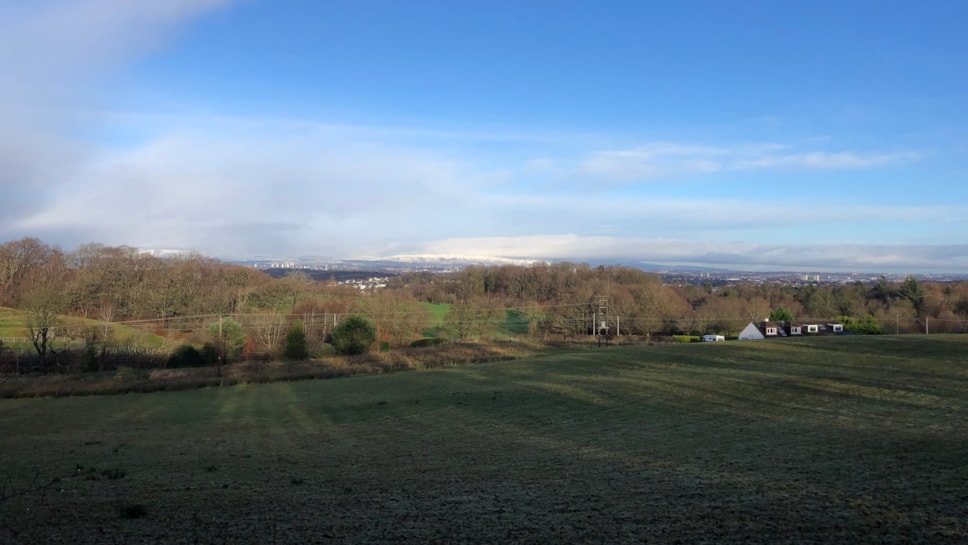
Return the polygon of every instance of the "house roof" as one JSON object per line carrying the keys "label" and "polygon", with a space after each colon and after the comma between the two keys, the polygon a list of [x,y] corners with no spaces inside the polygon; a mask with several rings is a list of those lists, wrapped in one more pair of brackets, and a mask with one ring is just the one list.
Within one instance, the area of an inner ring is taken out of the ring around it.
{"label": "house roof", "polygon": [[768,328],[775,328],[777,332],[776,335],[779,336],[787,336],[789,332],[787,327],[784,322],[763,321],[755,325],[765,337],[766,336]]}
{"label": "house roof", "polygon": [[802,329],[806,329],[810,326],[817,326],[818,333],[822,334],[827,333],[834,333],[834,326],[842,325],[836,322],[827,322],[823,321],[813,322],[785,322],[764,320],[759,322],[751,322],[764,336],[767,336],[766,332],[767,328],[776,328],[777,332],[775,336],[782,337],[791,335],[791,327],[798,327]]}

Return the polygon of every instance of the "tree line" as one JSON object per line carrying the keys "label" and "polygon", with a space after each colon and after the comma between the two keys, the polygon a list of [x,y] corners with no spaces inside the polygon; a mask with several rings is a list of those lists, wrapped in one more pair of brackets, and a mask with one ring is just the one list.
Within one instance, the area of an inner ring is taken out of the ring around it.
{"label": "tree line", "polygon": [[685,283],[664,284],[660,276],[625,266],[603,266],[558,262],[519,266],[471,266],[447,277],[423,272],[392,279],[391,286],[402,290],[418,300],[451,304],[469,314],[492,308],[513,308],[528,318],[530,331],[538,335],[581,334],[590,327],[592,315],[601,300],[605,299],[610,331],[615,334],[647,336],[656,335],[717,333],[735,336],[747,323],[767,319],[779,309],[784,310],[783,317],[803,321],[839,321],[872,332],[906,333],[923,331],[931,324],[931,332],[968,332],[968,282],[922,282],[912,275],[898,282],[882,278],[868,283],[787,285],[778,283],[742,283],[714,286],[707,281],[701,285]]}
{"label": "tree line", "polygon": [[[923,282],[912,276],[900,282],[886,281],[833,285],[736,284],[719,286],[663,283],[660,276],[625,266],[596,266],[570,262],[541,263],[525,266],[470,266],[454,273],[409,273],[391,277],[386,288],[370,293],[330,280],[318,281],[297,270],[275,279],[261,271],[195,254],[161,258],[130,247],[87,244],[67,252],[33,237],[0,243],[0,306],[18,309],[23,317],[23,328],[43,367],[60,340],[70,339],[84,346],[91,359],[103,362],[108,352],[122,348],[108,324],[126,323],[164,340],[162,348],[169,351],[180,345],[200,346],[217,338],[224,343],[228,329],[236,330],[227,356],[276,359],[285,354],[288,333],[300,329],[307,356],[324,355],[333,349],[332,331],[345,316],[361,316],[374,326],[374,346],[386,349],[407,345],[430,334],[445,339],[485,339],[513,323],[507,333],[549,339],[581,337],[594,332],[599,322],[605,321],[608,334],[643,338],[679,334],[736,334],[749,322],[779,316],[805,321],[839,320],[860,333],[968,332],[968,282]],[[68,326],[63,317],[96,319],[97,326]],[[443,323],[432,329],[431,306],[446,311]],[[215,322],[223,325],[217,337],[213,332]]]}

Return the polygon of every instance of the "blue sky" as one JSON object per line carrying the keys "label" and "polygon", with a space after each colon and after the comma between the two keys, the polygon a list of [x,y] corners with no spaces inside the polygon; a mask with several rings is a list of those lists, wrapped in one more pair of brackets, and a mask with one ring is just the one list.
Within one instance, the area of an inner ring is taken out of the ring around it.
{"label": "blue sky", "polygon": [[0,51],[0,90],[0,241],[33,235],[68,249],[86,242],[195,250],[217,257],[320,255],[345,258],[419,255],[643,262],[776,270],[894,272],[968,271],[968,77],[966,67],[968,4],[960,2],[671,2],[174,0],[164,3],[99,0],[0,2]]}

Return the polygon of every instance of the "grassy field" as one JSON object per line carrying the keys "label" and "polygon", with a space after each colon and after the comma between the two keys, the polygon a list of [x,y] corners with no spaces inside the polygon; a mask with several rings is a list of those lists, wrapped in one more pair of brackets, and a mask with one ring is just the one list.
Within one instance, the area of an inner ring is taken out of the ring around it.
{"label": "grassy field", "polygon": [[0,338],[11,338],[22,337],[26,335],[23,317],[21,311],[4,307],[0,307]]}
{"label": "grassy field", "polygon": [[820,338],[778,341],[581,348],[564,355],[398,374],[135,395],[0,401],[0,543],[967,543],[968,527],[968,336]]}
{"label": "grassy field", "polygon": [[529,331],[528,329],[529,321],[527,317],[522,312],[515,310],[507,310],[505,313],[505,319],[499,325],[497,329],[497,336],[512,337],[518,335],[527,335]]}
{"label": "grassy field", "polygon": [[423,332],[424,337],[431,338],[437,337],[445,333],[446,329],[444,325],[444,320],[447,314],[450,310],[451,304],[436,304],[425,302],[420,303],[427,309],[430,315],[430,322],[428,326]]}
{"label": "grassy field", "polygon": [[[10,342],[9,347],[18,350],[33,350],[29,342],[22,311],[10,308],[0,307],[0,338],[24,339],[18,342]],[[161,348],[166,342],[164,338],[151,332],[120,324],[109,324],[112,335],[112,342],[117,345],[124,346],[132,345],[147,348]],[[97,320],[68,316],[62,316],[60,322],[59,327],[79,330],[90,327],[103,327],[104,323]],[[65,342],[77,345],[84,343],[79,338],[71,341],[59,341],[59,347]]]}

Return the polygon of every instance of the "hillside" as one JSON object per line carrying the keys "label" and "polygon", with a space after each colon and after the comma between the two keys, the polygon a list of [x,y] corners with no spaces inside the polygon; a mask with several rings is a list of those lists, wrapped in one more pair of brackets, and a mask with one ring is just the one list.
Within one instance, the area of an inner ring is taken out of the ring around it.
{"label": "hillside", "polygon": [[908,336],[584,349],[558,356],[401,374],[126,396],[0,401],[0,459],[6,460],[0,541],[23,543],[71,542],[210,543],[332,542],[597,543],[963,543],[968,533],[968,468],[963,461],[968,438],[968,336]]}
{"label": "hillside", "polygon": [[[107,323],[98,320],[69,316],[60,316],[60,329],[77,331],[87,328],[97,328],[103,330],[106,326],[111,333],[112,341],[119,346],[134,344],[148,348],[156,348],[165,345],[165,339],[153,333],[123,324]],[[11,347],[21,349],[28,348],[26,339],[27,335],[24,320],[23,311],[16,309],[4,307],[0,307],[0,339],[6,339]],[[62,342],[71,342],[75,344],[83,342],[79,339],[67,340],[63,338]]]}

